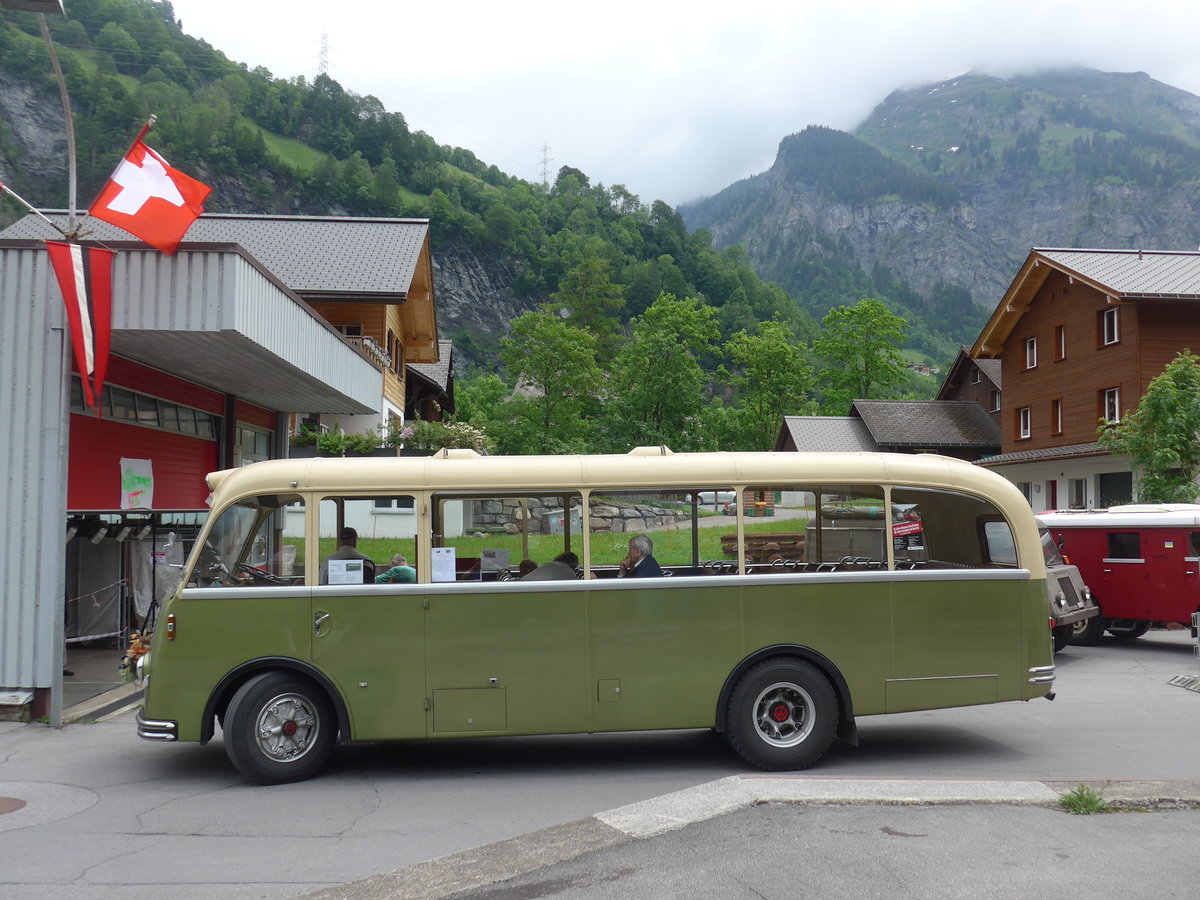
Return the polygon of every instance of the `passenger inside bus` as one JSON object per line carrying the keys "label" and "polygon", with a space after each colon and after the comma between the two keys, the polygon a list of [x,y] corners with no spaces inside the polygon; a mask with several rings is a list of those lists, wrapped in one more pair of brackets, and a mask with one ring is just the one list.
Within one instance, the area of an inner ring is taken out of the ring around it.
{"label": "passenger inside bus", "polygon": [[568,551],[558,555],[551,561],[537,567],[527,574],[521,576],[521,580],[532,581],[567,580],[578,578],[579,559],[575,553]]}
{"label": "passenger inside bus", "polygon": [[375,574],[375,566],[370,557],[357,550],[358,532],[352,527],[346,526],[339,532],[337,549],[323,560],[319,572],[319,584],[330,584],[329,578],[330,560],[363,560],[362,577],[362,583],[373,583]]}
{"label": "passenger inside bus", "polygon": [[653,555],[653,544],[650,538],[645,535],[638,535],[629,540],[628,555],[619,563],[619,577],[658,577],[664,575],[663,570]]}

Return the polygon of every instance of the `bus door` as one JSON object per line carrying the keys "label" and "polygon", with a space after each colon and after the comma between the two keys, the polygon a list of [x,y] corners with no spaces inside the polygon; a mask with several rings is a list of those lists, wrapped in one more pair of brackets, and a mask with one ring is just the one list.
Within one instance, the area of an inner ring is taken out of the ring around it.
{"label": "bus door", "polygon": [[[552,578],[523,581],[518,574],[520,563],[535,552],[537,564],[546,564],[568,548],[582,556],[579,534],[580,501],[578,493],[565,496],[435,496],[430,500],[431,567],[426,616],[426,675],[431,706],[430,737],[511,733],[569,733],[589,730],[590,705],[587,696],[586,587],[568,563],[541,571]],[[530,538],[536,538],[537,551],[530,550]]]}
{"label": "bus door", "polygon": [[1148,573],[1150,565],[1160,565],[1163,561],[1161,545],[1157,550],[1152,545],[1156,543],[1144,530],[1132,529],[1128,530],[1108,530],[1104,532],[1099,585],[1094,589],[1104,615],[1109,618],[1145,619],[1150,617],[1150,586]]}
{"label": "bus door", "polygon": [[[311,610],[311,642],[313,663],[332,680],[346,702],[354,741],[426,737],[424,661],[424,599],[420,586],[409,579],[409,568],[414,580],[416,505],[411,495],[392,495],[373,497],[323,497],[309,539],[314,569]],[[406,565],[392,564],[396,555],[403,556]],[[376,579],[386,577],[398,579],[377,585]]]}

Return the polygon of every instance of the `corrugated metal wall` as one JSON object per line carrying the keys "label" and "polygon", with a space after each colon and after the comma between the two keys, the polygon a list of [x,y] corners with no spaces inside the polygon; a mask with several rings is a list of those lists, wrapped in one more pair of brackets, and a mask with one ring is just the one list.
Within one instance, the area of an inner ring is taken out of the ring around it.
{"label": "corrugated metal wall", "polygon": [[[67,360],[69,343],[61,297],[45,250],[0,249],[0,413],[4,435],[0,440],[0,688],[59,688],[62,676],[65,538]],[[61,711],[60,689],[51,715],[56,721]]]}

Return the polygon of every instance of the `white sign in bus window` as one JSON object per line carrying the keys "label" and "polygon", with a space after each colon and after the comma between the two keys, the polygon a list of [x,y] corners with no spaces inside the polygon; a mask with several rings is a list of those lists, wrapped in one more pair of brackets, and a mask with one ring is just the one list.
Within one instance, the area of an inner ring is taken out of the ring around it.
{"label": "white sign in bus window", "polygon": [[508,567],[510,562],[510,551],[507,549],[481,549],[481,568],[483,572],[495,572]]}
{"label": "white sign in bus window", "polygon": [[328,559],[328,584],[364,584],[364,572],[363,559]]}
{"label": "white sign in bus window", "polygon": [[456,548],[452,547],[431,548],[431,581],[436,582],[454,582],[456,578]]}

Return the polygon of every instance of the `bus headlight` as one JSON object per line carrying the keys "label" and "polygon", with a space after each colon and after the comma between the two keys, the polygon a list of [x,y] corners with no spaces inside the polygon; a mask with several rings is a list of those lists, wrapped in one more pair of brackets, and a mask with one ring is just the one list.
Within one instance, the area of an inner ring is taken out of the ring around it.
{"label": "bus headlight", "polygon": [[138,657],[135,667],[135,682],[139,688],[144,688],[148,683],[150,663],[150,653],[148,652]]}

